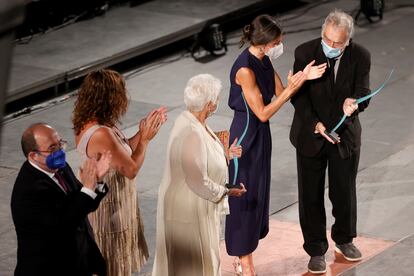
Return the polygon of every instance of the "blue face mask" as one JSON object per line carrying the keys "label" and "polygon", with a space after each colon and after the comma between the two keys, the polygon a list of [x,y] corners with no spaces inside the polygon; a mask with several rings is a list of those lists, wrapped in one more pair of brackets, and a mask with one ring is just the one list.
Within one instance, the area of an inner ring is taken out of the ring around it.
{"label": "blue face mask", "polygon": [[61,149],[52,153],[46,157],[46,163],[47,167],[53,170],[63,168],[66,166],[66,155],[64,150],[62,149]]}
{"label": "blue face mask", "polygon": [[342,49],[340,48],[333,48],[326,44],[322,38],[321,41],[321,42],[323,50],[324,53],[327,58],[336,58],[341,55]]}

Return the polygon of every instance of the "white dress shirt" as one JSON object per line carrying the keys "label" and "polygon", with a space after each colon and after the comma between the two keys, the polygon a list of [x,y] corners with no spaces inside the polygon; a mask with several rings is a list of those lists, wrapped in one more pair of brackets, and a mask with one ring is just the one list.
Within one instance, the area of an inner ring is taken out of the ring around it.
{"label": "white dress shirt", "polygon": [[[66,193],[66,192],[62,186],[59,183],[56,177],[55,178],[55,173],[49,172],[44,170],[34,163],[29,160],[28,160],[31,165],[35,168],[42,172],[51,178],[57,185],[62,191]],[[93,199],[95,199],[97,195],[94,191],[88,188],[82,186],[81,191],[89,196]],[[102,185],[103,187],[103,184],[99,184],[97,185]],[[102,190],[102,187],[98,187],[101,188]]]}

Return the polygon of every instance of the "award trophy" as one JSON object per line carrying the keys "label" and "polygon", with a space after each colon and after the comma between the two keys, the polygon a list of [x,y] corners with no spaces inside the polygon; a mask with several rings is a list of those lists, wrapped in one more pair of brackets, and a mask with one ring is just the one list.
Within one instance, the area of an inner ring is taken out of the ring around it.
{"label": "award trophy", "polygon": [[[241,189],[241,187],[240,183],[236,183],[238,172],[238,158],[236,157],[233,158],[234,166],[234,174],[232,183],[228,183],[224,186],[229,189],[235,188],[237,189]],[[249,117],[249,108],[243,93],[241,95],[245,105],[246,111],[246,124],[244,130],[237,143],[237,145],[240,145],[244,138],[247,133],[247,132],[249,125],[250,118]]]}
{"label": "award trophy", "polygon": [[336,143],[339,143],[339,135],[334,131],[333,130],[330,132],[327,130],[326,129],[324,133]]}
{"label": "award trophy", "polygon": [[[389,80],[392,75],[394,71],[394,69],[392,69],[387,78],[381,85],[379,85],[381,86],[371,93],[363,97],[356,100],[355,103],[358,104],[363,102],[371,98],[382,90],[385,86]],[[345,120],[347,116],[344,114],[340,121],[337,124],[331,131],[324,130],[326,131],[324,133],[329,137],[336,143],[340,142],[339,141],[339,136],[336,132],[338,128],[342,125]]]}

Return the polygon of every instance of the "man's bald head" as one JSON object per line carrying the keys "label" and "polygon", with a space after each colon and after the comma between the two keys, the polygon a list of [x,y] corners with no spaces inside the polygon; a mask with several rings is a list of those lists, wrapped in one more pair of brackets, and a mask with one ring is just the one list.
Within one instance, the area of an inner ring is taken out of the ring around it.
{"label": "man's bald head", "polygon": [[21,144],[22,150],[25,156],[28,157],[29,153],[33,151],[38,151],[39,149],[45,141],[52,139],[52,137],[57,135],[57,131],[50,126],[44,123],[36,123],[29,126],[24,132],[21,139]]}

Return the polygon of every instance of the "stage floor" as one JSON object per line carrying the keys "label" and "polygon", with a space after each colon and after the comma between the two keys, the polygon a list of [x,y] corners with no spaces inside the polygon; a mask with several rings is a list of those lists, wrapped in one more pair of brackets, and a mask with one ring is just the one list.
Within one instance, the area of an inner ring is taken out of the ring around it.
{"label": "stage floor", "polygon": [[[61,29],[35,37],[26,43],[16,45],[12,61],[11,77],[6,102],[10,102],[43,90],[66,82],[84,75],[89,71],[104,68],[146,53],[184,38],[187,38],[199,33],[208,23],[229,21],[253,13],[257,10],[264,10],[268,7],[283,4],[286,0],[265,1],[261,0],[224,0],[220,1],[206,0],[201,1],[187,0],[172,1],[166,0],[152,0],[134,7],[127,5],[113,7],[105,15],[88,20],[77,22]],[[272,12],[278,12],[277,8],[273,8]]]}
{"label": "stage floor", "polygon": [[[298,275],[307,276],[313,275],[307,271],[307,265],[309,257],[302,248],[303,240],[300,226],[296,223],[281,221],[271,218],[269,228],[270,228],[268,236],[260,241],[258,248],[253,255],[253,259],[255,263],[256,273],[261,276],[281,275],[290,276]],[[385,250],[394,244],[395,242],[360,236],[354,240],[355,245],[360,249],[364,257],[362,261],[352,263],[346,260],[339,254],[334,252],[334,244],[330,237],[330,231],[326,231],[329,243],[329,249],[326,254],[327,272],[323,275],[330,276],[334,276],[362,264]],[[232,264],[235,258],[227,255],[224,242],[221,243],[222,276],[230,276],[235,274]]]}

